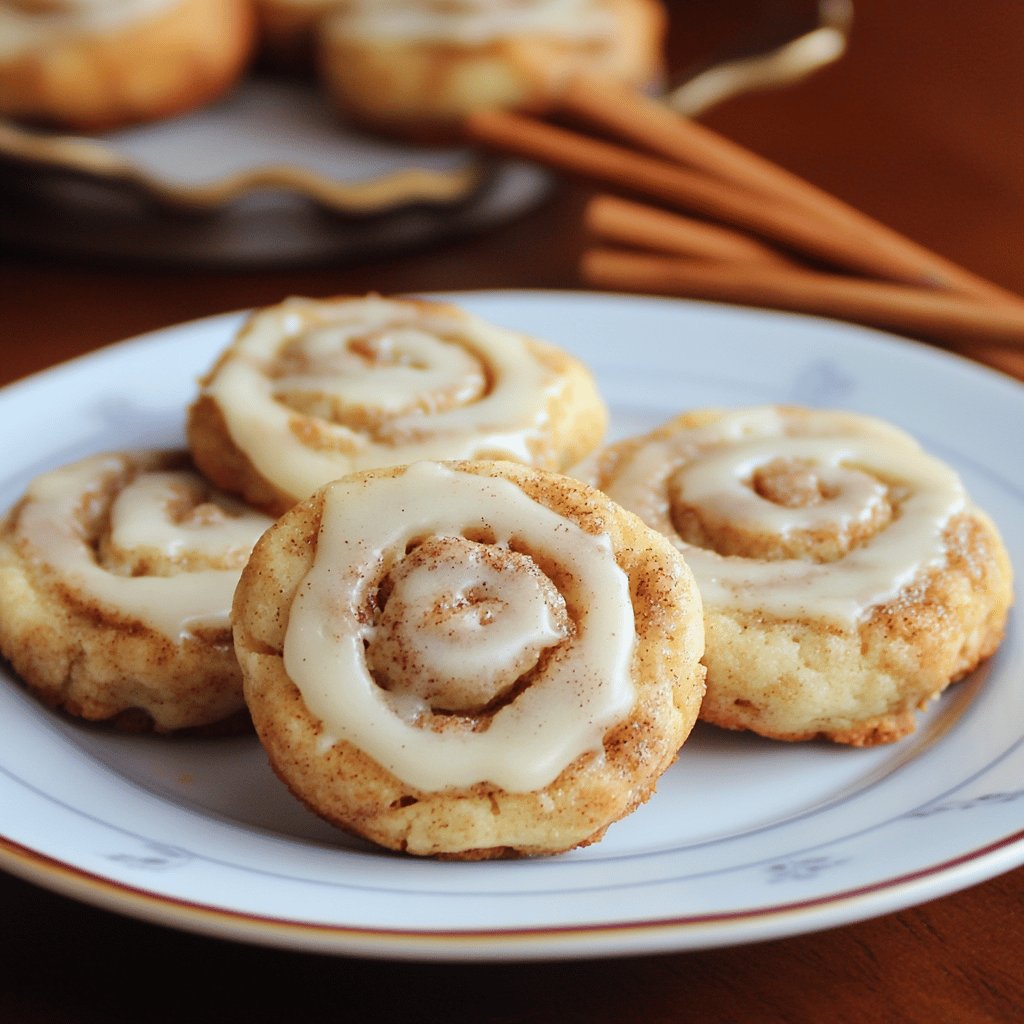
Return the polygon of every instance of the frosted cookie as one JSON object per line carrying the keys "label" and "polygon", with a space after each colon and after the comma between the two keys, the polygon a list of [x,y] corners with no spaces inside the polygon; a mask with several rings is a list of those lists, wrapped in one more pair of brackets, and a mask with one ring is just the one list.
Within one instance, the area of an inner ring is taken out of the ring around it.
{"label": "frosted cookie", "polygon": [[328,821],[387,848],[425,856],[471,859],[554,853],[592,842],[647,798],[693,728],[703,690],[703,630],[699,595],[687,566],[666,540],[580,481],[506,462],[421,463],[353,475],[332,483],[287,513],[258,543],[241,579],[234,604],[235,641],[249,710],[273,768],[299,799]]}
{"label": "frosted cookie", "polygon": [[607,423],[607,411],[589,372],[578,359],[544,342],[493,326],[449,304],[367,297],[324,300],[292,299],[254,313],[203,381],[188,416],[188,439],[196,464],[216,484],[277,515],[331,480],[354,471],[427,459],[504,459],[556,470],[565,469],[597,446]]}
{"label": "frosted cookie", "polygon": [[271,520],[210,489],[176,452],[104,453],[38,476],[0,527],[0,650],[32,691],[47,704],[88,720],[109,720],[126,729],[164,732],[246,721],[240,676],[233,651],[229,615],[235,584],[254,543]]}
{"label": "frosted cookie", "polygon": [[543,110],[571,74],[585,70],[631,86],[648,87],[661,76],[666,15],[658,0],[379,0],[353,0],[321,22],[318,36],[320,73],[329,95],[347,118],[381,132],[430,140],[456,134],[459,121],[470,111],[485,107]]}
{"label": "frosted cookie", "polygon": [[855,746],[894,741],[915,729],[915,712],[993,653],[1001,641],[1011,596],[1011,565],[995,525],[970,500],[956,474],[905,433],[876,419],[850,413],[779,407],[688,412],[647,435],[612,445],[599,461],[596,484],[668,538],[683,553],[701,587],[707,626],[708,691],[701,717],[718,725],[784,740],[824,737]]}
{"label": "frosted cookie", "polygon": [[136,122],[150,121],[194,109],[220,96],[237,81],[247,64],[254,44],[254,19],[249,0],[0,0],[0,116],[86,131],[113,129]]}

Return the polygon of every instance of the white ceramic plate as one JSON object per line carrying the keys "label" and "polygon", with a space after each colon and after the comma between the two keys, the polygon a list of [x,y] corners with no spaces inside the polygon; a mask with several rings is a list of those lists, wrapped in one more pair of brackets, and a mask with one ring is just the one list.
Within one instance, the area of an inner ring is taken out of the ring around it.
{"label": "white ceramic plate", "polygon": [[[384,854],[344,837],[305,811],[272,776],[255,739],[167,741],[112,735],[45,712],[10,677],[0,680],[0,864],[15,874],[96,905],[173,926],[245,941],[349,955],[448,960],[559,958],[678,950],[752,941],[839,925],[916,904],[970,885],[1024,863],[1024,655],[1018,610],[1003,647],[984,669],[949,691],[923,716],[916,734],[893,746],[863,751],[822,744],[779,744],[699,726],[650,802],[588,849],[557,857],[517,862],[441,863]],[[648,428],[685,407],[779,401],[845,407],[890,418],[956,467],[978,502],[996,518],[1018,567],[1024,563],[1024,466],[1015,439],[1024,420],[1024,387],[1006,378],[917,344],[832,322],[674,301],[587,293],[465,293],[449,297],[495,322],[541,335],[581,355],[594,368],[611,408],[615,436]],[[0,498],[5,506],[42,470],[101,449],[178,441],[195,380],[226,342],[237,316],[193,322],[101,351],[0,391],[0,427],[10,440],[0,482]]]}

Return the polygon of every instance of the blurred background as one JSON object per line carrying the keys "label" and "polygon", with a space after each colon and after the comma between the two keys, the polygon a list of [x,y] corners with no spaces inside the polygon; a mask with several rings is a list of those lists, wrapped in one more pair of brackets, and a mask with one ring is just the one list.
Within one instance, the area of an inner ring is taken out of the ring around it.
{"label": "blurred background", "polygon": [[[505,194],[475,210],[418,212],[356,220],[315,203],[297,203],[295,191],[267,190],[200,209],[154,201],[145,189],[61,174],[60,161],[27,161],[0,144],[0,317],[10,338],[32,337],[33,345],[8,345],[9,374],[17,377],[65,355],[194,317],[272,302],[289,293],[318,295],[374,289],[385,292],[509,287],[578,288],[576,264],[583,241],[579,217],[591,188],[519,167]],[[793,75],[778,72],[743,86],[699,115],[702,122],[812,181],[921,243],[1010,289],[1024,292],[1024,130],[1024,78],[1019,71],[1024,5],[1008,0],[983,0],[969,5],[918,0],[859,0],[851,6],[787,0],[669,0],[668,60],[674,86],[722,60],[771,50],[831,20],[844,26],[841,50],[800,57],[813,72]],[[321,159],[320,177],[352,175],[341,144],[314,112],[311,124],[293,128],[295,162]],[[191,147],[181,122],[154,129],[166,152],[187,175]],[[460,150],[410,156],[400,149],[386,159],[460,167],[471,159]],[[222,152],[243,145],[224,137]],[[384,159],[361,151],[359,160]]]}

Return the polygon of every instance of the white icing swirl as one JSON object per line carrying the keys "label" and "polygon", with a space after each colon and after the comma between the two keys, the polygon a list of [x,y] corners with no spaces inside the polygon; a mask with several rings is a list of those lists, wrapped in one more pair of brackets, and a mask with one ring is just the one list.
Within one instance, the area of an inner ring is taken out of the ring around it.
{"label": "white icing swirl", "polygon": [[58,38],[83,34],[104,33],[135,21],[144,19],[172,6],[175,0],[0,0],[0,54],[12,54],[44,48]]}
{"label": "white icing swirl", "polygon": [[383,436],[399,436],[409,428],[395,419],[415,413],[432,414],[480,399],[488,383],[477,356],[463,348],[414,324],[367,328],[350,322],[319,327],[294,339],[280,352],[279,371],[273,382],[274,397],[310,415],[352,425],[375,425]]}
{"label": "white icing swirl", "polygon": [[[631,667],[636,632],[627,577],[617,564],[607,535],[591,535],[567,518],[533,500],[508,480],[459,471],[437,463],[422,461],[393,476],[339,480],[325,489],[323,516],[315,559],[292,604],[284,648],[284,665],[312,714],[323,723],[325,745],[346,739],[408,784],[430,791],[488,782],[520,793],[545,787],[582,754],[601,751],[604,734],[628,713],[634,700]],[[396,597],[403,617],[426,620],[427,631],[405,652],[389,650],[396,631],[386,612]],[[489,702],[499,700],[480,729],[460,715],[435,713]],[[373,613],[384,581],[396,582],[380,616]],[[511,572],[523,576],[512,588],[506,585]],[[383,681],[375,677],[370,664],[382,665]],[[478,678],[466,665],[487,666]],[[485,542],[496,550],[492,556],[480,552]],[[370,655],[380,638],[386,649]],[[553,576],[561,581],[554,597]]]}
{"label": "white icing swirl", "polygon": [[[929,455],[909,435],[877,419],[849,413],[759,407],[726,413],[706,425],[655,431],[618,463],[601,485],[607,494],[665,535],[681,550],[697,579],[706,605],[786,617],[826,618],[847,629],[875,608],[892,600],[925,569],[943,564],[947,554],[942,532],[953,516],[966,507],[966,496],[954,471]],[[723,532],[737,549],[716,550],[711,541],[702,547],[685,540],[680,522],[692,516],[712,535]],[[771,557],[744,557],[748,538],[779,548]],[[788,474],[779,493],[757,484],[759,472]],[[790,558],[790,546],[804,553]]]}
{"label": "white icing swirl", "polygon": [[97,605],[107,613],[143,623],[176,641],[199,629],[227,630],[233,593],[243,565],[255,542],[272,520],[212,490],[191,471],[166,469],[167,458],[160,453],[98,455],[41,475],[30,484],[18,515],[16,533],[21,550],[51,573],[80,600]]}
{"label": "white icing swirl", "polygon": [[503,458],[530,464],[547,422],[549,405],[566,384],[536,357],[527,339],[448,306],[369,297],[328,303],[294,298],[254,315],[204,389],[222,411],[231,438],[263,477],[297,500],[346,473],[428,459]]}
{"label": "white icing swirl", "polygon": [[400,41],[445,42],[468,46],[483,46],[498,40],[521,35],[548,35],[572,40],[607,39],[614,33],[614,22],[606,4],[600,0],[433,0],[349,0],[327,24],[327,32],[356,38]]}
{"label": "white icing swirl", "polygon": [[426,708],[475,713],[507,695],[518,680],[538,664],[541,654],[569,636],[569,623],[562,596],[528,556],[501,547],[474,542],[457,536],[430,539],[417,546],[389,575],[390,590],[379,622],[368,635],[368,657],[375,676],[386,681],[390,695],[402,695]]}

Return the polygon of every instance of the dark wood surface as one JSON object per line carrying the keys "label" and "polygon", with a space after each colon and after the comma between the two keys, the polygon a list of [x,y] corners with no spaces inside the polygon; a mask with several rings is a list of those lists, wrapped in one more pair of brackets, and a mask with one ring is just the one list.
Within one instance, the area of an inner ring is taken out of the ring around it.
{"label": "dark wood surface", "polygon": [[[987,1024],[1024,1020],[1024,868],[911,909],[834,930],[740,947],[667,955],[569,963],[456,965],[377,962],[285,952],[190,935],[79,904],[10,876],[0,875],[0,1022],[47,1022],[322,1019],[440,1021],[623,1021],[820,1022],[908,1021]],[[738,98],[705,115],[705,122],[805,176],[943,254],[1011,289],[1024,293],[1024,5],[1012,0],[957,4],[920,0],[858,0],[849,51],[839,62],[800,85]],[[580,245],[579,213],[588,191],[578,183],[562,183],[539,209],[488,233],[360,264],[245,269],[165,267],[65,259],[55,252],[0,250],[0,381],[10,381],[125,337],[199,316],[273,302],[289,294],[492,288],[573,288]],[[673,5],[673,55],[682,66],[772,5],[743,0],[678,0]],[[999,360],[1001,368],[1024,378],[1024,362],[1012,355]]]}

